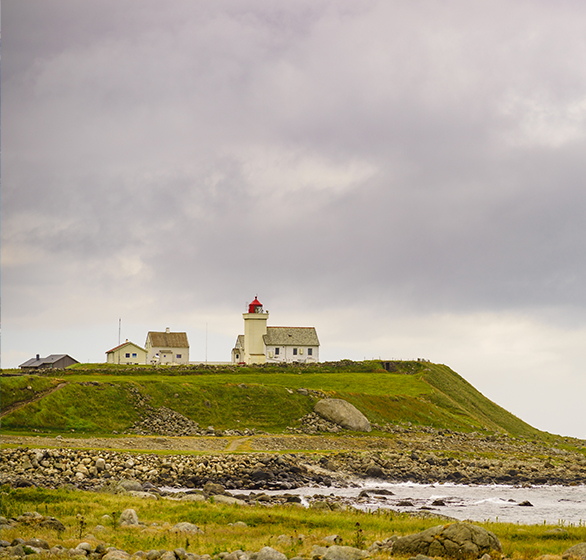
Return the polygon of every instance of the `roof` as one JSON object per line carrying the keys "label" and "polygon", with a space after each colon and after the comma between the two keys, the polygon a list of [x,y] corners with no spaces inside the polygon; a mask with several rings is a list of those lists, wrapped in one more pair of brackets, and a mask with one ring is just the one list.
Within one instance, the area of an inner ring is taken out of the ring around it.
{"label": "roof", "polygon": [[149,332],[147,335],[147,342],[150,337],[151,346],[155,347],[176,348],[189,348],[187,336],[186,332]]}
{"label": "roof", "polygon": [[237,338],[234,349],[242,348],[243,350],[244,346],[244,335],[238,335]]}
{"label": "roof", "polygon": [[142,351],[146,352],[147,351],[143,348],[132,342],[128,341],[125,342],[117,346],[106,352],[106,354],[112,353],[119,349],[120,349],[126,346],[133,346],[137,348]]}
{"label": "roof", "polygon": [[40,367],[44,365],[52,364],[57,362],[63,358],[68,357],[76,363],[80,363],[79,362],[66,354],[53,354],[43,358],[32,358],[23,363],[18,367]]}
{"label": "roof", "polygon": [[315,327],[267,327],[267,333],[263,338],[265,345],[286,346],[320,346]]}

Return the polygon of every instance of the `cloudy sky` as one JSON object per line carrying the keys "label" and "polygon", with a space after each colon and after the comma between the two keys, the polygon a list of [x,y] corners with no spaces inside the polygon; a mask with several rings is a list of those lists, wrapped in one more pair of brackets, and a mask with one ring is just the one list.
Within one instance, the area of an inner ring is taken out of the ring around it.
{"label": "cloudy sky", "polygon": [[119,318],[123,337],[144,345],[147,330],[187,330],[194,360],[228,360],[236,336],[243,330],[241,313],[256,294],[270,312],[269,325],[315,325],[321,340],[321,359],[424,358],[451,366],[493,400],[542,430],[586,438],[584,350],[586,345],[586,5],[582,1],[434,0],[409,1],[329,0],[207,2],[188,0],[3,0],[2,15],[2,368],[14,367],[36,354],[68,353],[80,361],[105,362],[105,352],[118,343]]}

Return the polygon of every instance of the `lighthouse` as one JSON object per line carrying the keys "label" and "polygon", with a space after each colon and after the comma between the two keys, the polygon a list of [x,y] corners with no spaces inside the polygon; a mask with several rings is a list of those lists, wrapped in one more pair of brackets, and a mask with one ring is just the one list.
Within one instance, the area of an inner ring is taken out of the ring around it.
{"label": "lighthouse", "polygon": [[264,311],[261,303],[256,296],[255,299],[248,305],[248,312],[243,314],[244,324],[244,351],[243,362],[250,364],[265,363],[266,359],[264,338],[267,333],[267,329],[268,311]]}

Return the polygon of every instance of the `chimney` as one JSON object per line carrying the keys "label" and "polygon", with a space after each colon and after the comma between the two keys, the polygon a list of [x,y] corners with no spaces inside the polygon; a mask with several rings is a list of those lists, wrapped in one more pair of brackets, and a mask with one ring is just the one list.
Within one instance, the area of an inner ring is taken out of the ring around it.
{"label": "chimney", "polygon": [[38,354],[36,354],[36,360],[39,361],[40,359],[40,355]]}
{"label": "chimney", "polygon": [[169,333],[170,333],[170,328],[168,327],[166,327],[166,331],[164,332]]}

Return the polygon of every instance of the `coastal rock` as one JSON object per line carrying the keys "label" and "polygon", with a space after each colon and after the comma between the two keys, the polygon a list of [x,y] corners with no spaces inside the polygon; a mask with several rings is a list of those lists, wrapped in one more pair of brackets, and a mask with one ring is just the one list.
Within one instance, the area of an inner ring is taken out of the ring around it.
{"label": "coastal rock", "polygon": [[392,547],[392,554],[396,556],[423,555],[435,557],[465,557],[478,558],[492,550],[501,551],[501,546],[496,536],[491,532],[477,526],[466,523],[453,523],[455,524],[435,526],[420,533],[399,538],[395,541]]}
{"label": "coastal rock", "polygon": [[323,399],[317,402],[314,408],[315,412],[328,421],[333,422],[349,430],[371,432],[371,426],[368,420],[358,409],[348,402],[341,399],[329,399]]}

